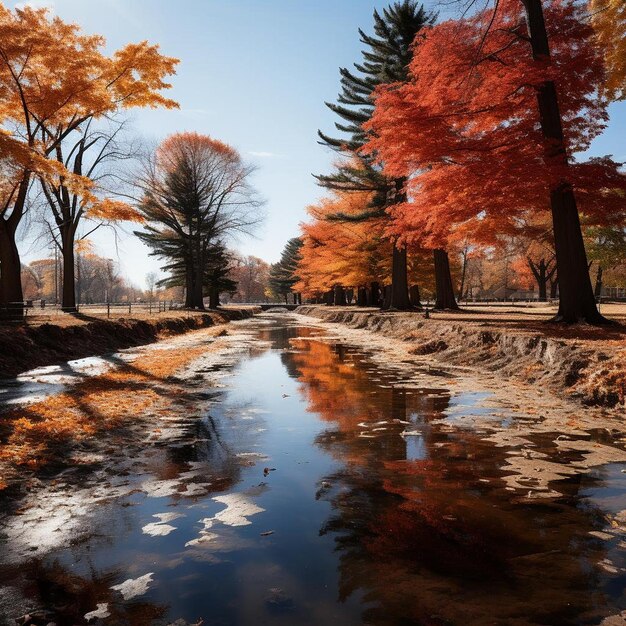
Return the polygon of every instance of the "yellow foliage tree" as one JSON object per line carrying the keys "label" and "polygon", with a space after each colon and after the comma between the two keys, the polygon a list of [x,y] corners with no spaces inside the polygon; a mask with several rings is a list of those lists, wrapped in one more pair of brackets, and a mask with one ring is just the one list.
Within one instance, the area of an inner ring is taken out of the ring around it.
{"label": "yellow foliage tree", "polygon": [[333,195],[322,200],[316,205],[309,207],[308,212],[313,220],[302,225],[303,245],[300,251],[302,258],[298,267],[299,282],[294,285],[294,290],[300,292],[309,297],[318,296],[337,285],[352,287],[364,286],[368,281],[379,281],[388,276],[392,245],[384,235],[384,220],[357,221],[352,222],[347,219],[333,221],[332,216],[337,214],[358,216],[369,206],[371,199],[371,192],[334,192]]}
{"label": "yellow foliage tree", "polygon": [[[13,174],[0,190],[0,305],[22,300],[19,255],[15,241],[15,233],[25,213],[28,188],[34,178],[45,184],[62,217],[68,208],[76,215],[89,209],[104,210],[98,188],[83,169],[84,149],[80,158],[69,149],[65,155],[63,149],[69,141],[73,147],[81,144],[72,137],[92,121],[131,107],[176,107],[177,103],[160,93],[170,87],[165,78],[174,73],[177,60],[160,54],[158,47],[144,42],[127,45],[110,56],[103,53],[104,39],[99,35],[83,35],[77,25],[64,23],[59,17],[50,18],[45,9],[24,8],[12,11],[0,4],[0,143],[4,168]],[[65,247],[73,252],[74,229]],[[66,258],[68,276],[72,259]]]}
{"label": "yellow foliage tree", "polygon": [[590,9],[592,13],[592,23],[596,32],[597,38],[604,52],[607,74],[607,80],[604,94],[611,100],[626,100],[626,2],[622,0],[590,0]]}

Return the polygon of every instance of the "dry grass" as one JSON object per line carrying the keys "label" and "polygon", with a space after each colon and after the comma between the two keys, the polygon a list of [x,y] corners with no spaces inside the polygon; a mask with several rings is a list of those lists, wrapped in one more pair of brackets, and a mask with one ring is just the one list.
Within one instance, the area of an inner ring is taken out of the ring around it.
{"label": "dry grass", "polygon": [[[95,321],[109,320],[113,322],[123,320],[136,320],[154,323],[163,320],[194,318],[200,318],[211,311],[199,311],[184,309],[174,309],[159,312],[155,309],[150,313],[146,305],[131,307],[130,314],[127,306],[112,308],[108,316],[106,306],[94,306],[84,307],[79,313],[69,313],[53,309],[42,309],[38,308],[28,309],[25,317],[18,322],[10,322],[11,326],[16,324],[34,327],[49,324],[63,328],[85,325]],[[222,308],[228,310],[232,308],[238,310],[255,307],[236,306],[232,307],[227,306]]]}
{"label": "dry grass", "polygon": [[[546,323],[556,315],[558,308],[556,304],[534,302],[521,302],[517,303],[461,303],[461,311],[453,311],[435,312],[430,314],[436,319],[472,323],[489,323],[518,328],[537,327],[546,328]],[[611,320],[620,323],[626,323],[626,303],[602,303],[600,307],[601,313]],[[554,325],[557,329],[562,327],[565,331],[581,328],[577,326],[569,326]],[[547,327],[552,330],[552,324]]]}

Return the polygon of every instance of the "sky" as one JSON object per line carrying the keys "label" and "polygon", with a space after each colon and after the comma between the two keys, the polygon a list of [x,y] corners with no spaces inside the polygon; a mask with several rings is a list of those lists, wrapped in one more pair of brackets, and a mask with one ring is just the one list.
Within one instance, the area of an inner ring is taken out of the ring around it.
{"label": "sky", "polygon": [[[133,133],[153,143],[177,131],[196,131],[224,141],[238,149],[247,160],[258,167],[252,181],[266,201],[266,220],[254,238],[242,238],[231,246],[243,253],[258,256],[271,263],[278,260],[286,240],[299,234],[298,224],[306,219],[306,208],[323,195],[311,174],[328,172],[336,155],[317,143],[317,130],[332,131],[335,117],[323,103],[335,100],[339,90],[339,67],[350,66],[361,58],[357,27],[370,31],[373,9],[385,7],[389,1],[353,0],[129,0],[32,0],[5,3],[9,6],[45,6],[66,21],[78,23],[86,34],[98,33],[106,37],[108,53],[130,42],[145,40],[159,44],[163,54],[181,59],[168,96],[179,102],[180,110],[138,110],[131,115]],[[160,260],[149,256],[149,250],[133,236],[129,227],[114,234],[100,230],[91,237],[99,254],[118,260],[122,274],[136,285],[144,288],[146,273],[159,270]],[[605,134],[594,142],[590,155],[610,154],[626,162],[626,102],[611,106],[611,122]],[[40,243],[23,242],[22,249],[24,262],[50,255]],[[438,0],[424,0],[425,6],[436,7]]]}

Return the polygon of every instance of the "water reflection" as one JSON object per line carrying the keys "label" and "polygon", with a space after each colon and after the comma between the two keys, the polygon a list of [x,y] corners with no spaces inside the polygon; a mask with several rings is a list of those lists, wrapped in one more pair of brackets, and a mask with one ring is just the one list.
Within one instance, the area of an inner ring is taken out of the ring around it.
{"label": "water reflection", "polygon": [[[167,415],[168,434],[106,467],[60,477],[36,493],[39,515],[9,516],[8,537],[0,548],[0,612],[10,621],[37,606],[58,626],[86,623],[85,616],[104,604],[109,615],[91,623],[163,626],[177,619],[215,625],[300,624],[438,625],[463,624],[544,625],[595,624],[626,606],[623,548],[619,535],[605,533],[626,505],[626,484],[620,466],[606,466],[593,473],[567,478],[561,499],[531,500],[501,480],[510,449],[485,440],[484,432],[456,426],[463,415],[482,410],[480,390],[463,398],[445,389],[445,379],[433,378],[432,388],[412,388],[393,371],[375,365],[366,353],[348,345],[321,340],[322,331],[269,316],[246,325],[253,331],[244,356],[234,365],[199,368],[209,378],[190,379],[190,394],[177,414]],[[149,581],[139,595],[127,599],[113,588],[142,577]],[[32,551],[27,538],[48,535],[66,539]],[[554,450],[554,436],[547,434],[535,439],[536,451]],[[209,381],[216,373],[225,387],[217,393]],[[22,544],[21,559],[7,558]]]}
{"label": "water reflection", "polygon": [[[451,431],[431,423],[452,413],[448,395],[427,390],[397,389],[385,375],[378,372],[379,386],[372,385],[366,359],[356,351],[317,342],[299,342],[299,353],[287,356],[296,363],[303,396],[309,407],[330,425],[317,438],[315,443],[343,463],[340,470],[322,478],[320,496],[332,503],[333,513],[320,531],[333,534],[340,557],[340,600],[359,592],[372,604],[362,614],[364,624],[598,624],[610,606],[623,609],[621,569],[618,583],[597,565],[607,558],[606,546],[589,533],[607,523],[600,511],[581,498],[580,491],[603,493],[601,475],[571,478],[567,498],[548,503],[529,503],[507,491],[499,479],[508,451],[489,444],[469,431]],[[623,496],[613,507],[624,508]],[[611,557],[624,562],[621,553]]]}

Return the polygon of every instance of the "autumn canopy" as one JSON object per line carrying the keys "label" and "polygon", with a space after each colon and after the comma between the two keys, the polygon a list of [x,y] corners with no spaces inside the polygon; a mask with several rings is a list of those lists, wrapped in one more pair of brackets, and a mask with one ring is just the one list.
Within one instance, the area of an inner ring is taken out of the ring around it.
{"label": "autumn canopy", "polygon": [[[385,240],[413,255],[435,249],[435,283],[451,286],[445,265],[437,267],[437,251],[448,251],[455,272],[457,255],[494,255],[515,243],[528,251],[531,241],[542,240],[556,258],[560,304],[557,320],[603,322],[596,310],[582,235],[596,228],[623,231],[626,215],[626,178],[620,164],[609,157],[586,159],[580,156],[606,128],[610,100],[624,97],[626,82],[626,9],[621,1],[595,0],[590,4],[577,0],[504,0],[466,17],[422,25],[412,41],[406,75],[381,77],[370,97],[375,109],[362,123],[364,141],[359,145],[345,143],[342,150],[396,186],[387,190],[377,227],[364,229],[359,246],[370,251],[374,247],[382,260]],[[337,213],[323,208],[337,200],[329,199],[312,211],[313,221],[303,227],[305,245],[300,276],[307,277],[302,285],[309,295],[325,292],[338,283],[352,287],[366,286],[369,281],[395,282],[395,274],[380,274],[380,263],[364,275],[339,269],[362,267],[366,257],[356,254],[346,263],[353,249],[340,237],[345,225],[338,224]],[[376,197],[353,193],[349,203],[353,215],[375,206]],[[388,22],[389,49],[397,42],[402,30],[387,13],[374,19]],[[394,4],[397,11],[419,11],[415,2]],[[452,293],[440,301],[456,306]],[[369,67],[356,64],[357,71]]]}

